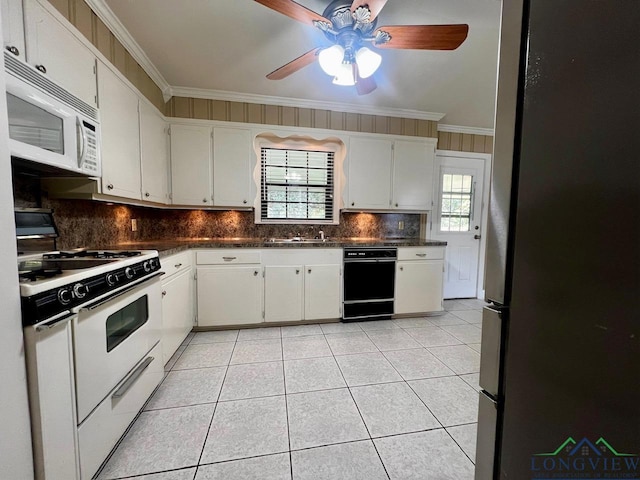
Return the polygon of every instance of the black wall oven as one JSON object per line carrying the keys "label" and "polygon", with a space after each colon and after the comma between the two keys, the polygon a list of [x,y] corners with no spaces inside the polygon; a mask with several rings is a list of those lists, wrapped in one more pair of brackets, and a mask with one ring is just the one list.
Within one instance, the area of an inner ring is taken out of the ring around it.
{"label": "black wall oven", "polygon": [[344,279],[343,302],[343,321],[390,318],[394,311],[395,273],[395,266],[397,255],[397,249],[384,247],[358,247],[344,249]]}

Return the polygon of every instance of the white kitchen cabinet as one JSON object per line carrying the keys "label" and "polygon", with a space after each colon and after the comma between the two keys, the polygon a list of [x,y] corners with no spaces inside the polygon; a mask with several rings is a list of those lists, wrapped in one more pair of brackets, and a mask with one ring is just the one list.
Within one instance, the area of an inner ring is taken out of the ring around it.
{"label": "white kitchen cabinet", "polygon": [[338,318],[341,316],[340,307],[340,302],[341,280],[340,282],[341,269],[340,265],[305,265],[304,269],[304,320],[313,320]]}
{"label": "white kitchen cabinet", "polygon": [[252,185],[253,181],[252,168],[252,139],[250,130],[237,128],[214,127],[213,132],[213,201],[216,206],[235,207],[248,207],[253,205]]}
{"label": "white kitchen cabinet", "polygon": [[164,120],[155,109],[141,100],[139,113],[140,131],[141,176],[142,188],[142,199],[149,201],[161,203],[168,203],[168,190],[169,184],[168,175],[169,167],[167,126]]}
{"label": "white kitchen cabinet", "polygon": [[390,208],[391,190],[392,140],[355,136],[350,138],[348,158],[348,200],[345,205],[350,209],[362,209],[385,210]]}
{"label": "white kitchen cabinet", "polygon": [[170,135],[172,203],[180,205],[191,205],[212,206],[212,176],[211,143],[212,131],[211,127],[203,126],[172,124],[170,128]]}
{"label": "white kitchen cabinet", "polygon": [[96,59],[92,52],[64,25],[50,13],[36,0],[24,0],[24,16],[26,51],[26,61],[40,70],[57,83],[93,107],[99,105],[96,90]]}
{"label": "white kitchen cabinet", "polygon": [[138,96],[104,64],[98,62],[101,130],[102,142],[101,148],[102,162],[102,190],[104,194],[112,195],[134,199],[141,199],[140,142],[138,111]]}
{"label": "white kitchen cabinet", "polygon": [[168,263],[168,270],[179,270],[162,281],[162,310],[163,314],[162,333],[162,342],[163,364],[166,364],[184,340],[193,327],[194,322],[193,301],[193,276],[191,266],[185,263],[176,268],[173,267],[182,261],[182,255],[178,254],[162,260],[162,263]]}
{"label": "white kitchen cabinet", "polygon": [[3,48],[11,52],[25,62],[25,42],[23,16],[23,6],[21,0],[0,0],[0,11],[2,18]]}
{"label": "white kitchen cabinet", "polygon": [[394,309],[396,314],[410,314],[439,311],[443,311],[444,251],[444,247],[400,247],[398,251],[398,260],[396,264],[395,295]]}
{"label": "white kitchen cabinet", "polygon": [[265,322],[272,322],[298,321],[303,319],[303,298],[304,278],[302,265],[295,265],[273,266],[265,266]]}
{"label": "white kitchen cabinet", "polygon": [[262,302],[263,280],[260,265],[223,265],[219,266],[197,266],[197,322],[199,327],[262,323]]}
{"label": "white kitchen cabinet", "polygon": [[413,141],[397,140],[394,142],[393,159],[392,208],[400,210],[432,210],[432,189],[435,152],[435,145],[421,141]]}

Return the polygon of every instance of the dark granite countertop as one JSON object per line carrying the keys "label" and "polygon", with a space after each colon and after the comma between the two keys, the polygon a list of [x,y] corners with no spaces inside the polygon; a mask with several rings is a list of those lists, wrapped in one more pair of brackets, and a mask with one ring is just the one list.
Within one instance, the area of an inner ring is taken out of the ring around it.
{"label": "dark granite countertop", "polygon": [[203,248],[339,248],[357,246],[393,246],[397,247],[414,246],[446,246],[447,242],[415,239],[385,239],[363,238],[349,238],[329,239],[323,242],[319,241],[306,242],[293,241],[287,242],[261,238],[198,238],[167,240],[127,242],[112,245],[104,249],[121,249],[158,250],[161,257],[165,257],[188,249]]}

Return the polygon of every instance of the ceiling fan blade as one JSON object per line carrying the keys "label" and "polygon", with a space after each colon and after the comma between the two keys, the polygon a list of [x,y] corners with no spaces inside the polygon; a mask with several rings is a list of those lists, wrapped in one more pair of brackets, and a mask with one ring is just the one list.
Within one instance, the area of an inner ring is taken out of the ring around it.
{"label": "ceiling fan blade", "polygon": [[388,33],[392,39],[387,43],[374,44],[377,48],[400,49],[452,50],[458,48],[464,41],[467,37],[469,26],[466,24],[456,24],[454,25],[417,25],[395,26],[384,26],[377,29],[373,34],[374,38],[380,31]]}
{"label": "ceiling fan blade", "polygon": [[316,20],[322,22],[328,22],[328,20],[320,15],[292,0],[254,0],[257,2],[269,8],[308,25],[314,26],[313,21]]}
{"label": "ceiling fan blade", "polygon": [[370,22],[373,22],[387,2],[387,0],[354,0],[351,6],[351,10],[352,14],[358,7],[367,5],[371,13]]}
{"label": "ceiling fan blade", "polygon": [[293,60],[270,73],[266,77],[271,80],[278,80],[283,79],[315,61],[318,53],[322,49],[318,47],[311,50]]}
{"label": "ceiling fan blade", "polygon": [[373,76],[365,78],[358,77],[356,84],[356,88],[358,95],[365,95],[370,93],[376,89],[377,85]]}

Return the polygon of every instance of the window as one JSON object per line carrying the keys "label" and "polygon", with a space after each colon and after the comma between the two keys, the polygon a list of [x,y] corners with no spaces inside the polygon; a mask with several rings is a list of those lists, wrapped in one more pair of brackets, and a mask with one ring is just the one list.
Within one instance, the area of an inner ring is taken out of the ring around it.
{"label": "window", "polygon": [[440,230],[444,232],[469,232],[472,214],[473,186],[473,176],[461,174],[442,174],[442,191],[440,220]]}
{"label": "window", "polygon": [[305,150],[261,148],[261,219],[268,221],[281,221],[285,220],[327,222],[333,222],[334,188],[334,152]]}

